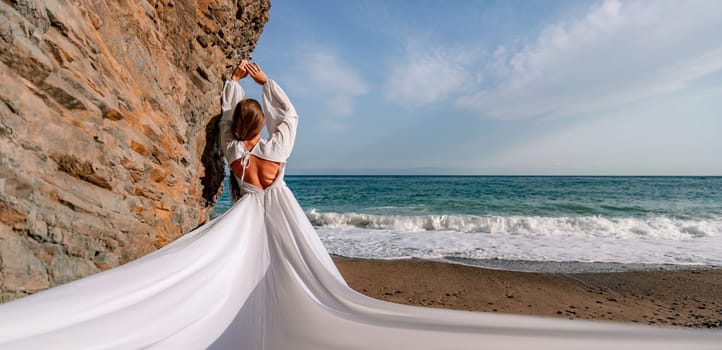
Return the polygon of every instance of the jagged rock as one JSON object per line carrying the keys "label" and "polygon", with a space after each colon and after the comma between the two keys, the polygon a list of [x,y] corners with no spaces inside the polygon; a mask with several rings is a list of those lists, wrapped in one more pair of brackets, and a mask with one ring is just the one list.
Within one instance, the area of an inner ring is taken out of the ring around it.
{"label": "jagged rock", "polygon": [[224,173],[223,162],[217,143],[217,120],[220,112],[219,93],[224,79],[238,60],[249,57],[268,18],[268,0],[153,0],[127,1],[97,0],[13,0],[0,2],[0,204],[0,301],[5,301],[119,265],[153,251],[206,221],[221,190]]}

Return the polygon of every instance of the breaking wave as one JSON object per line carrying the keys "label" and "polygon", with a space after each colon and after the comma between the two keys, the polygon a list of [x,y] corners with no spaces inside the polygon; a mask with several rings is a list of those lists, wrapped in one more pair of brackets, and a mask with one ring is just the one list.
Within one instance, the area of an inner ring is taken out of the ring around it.
{"label": "breaking wave", "polygon": [[449,231],[468,233],[497,234],[506,234],[530,236],[570,236],[599,237],[623,239],[638,239],[643,238],[673,240],[722,236],[722,218],[691,220],[663,216],[637,217],[568,216],[553,217],[531,216],[485,216],[463,215],[424,215],[420,216],[380,215],[353,213],[320,212],[315,209],[306,210],[306,215],[314,226],[326,228],[356,228],[386,230],[400,232]]}

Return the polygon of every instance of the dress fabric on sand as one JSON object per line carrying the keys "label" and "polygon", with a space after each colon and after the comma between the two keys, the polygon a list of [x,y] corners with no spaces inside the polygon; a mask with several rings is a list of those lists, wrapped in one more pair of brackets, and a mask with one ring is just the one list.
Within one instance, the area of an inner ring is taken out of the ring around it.
{"label": "dress fabric on sand", "polygon": [[[266,189],[241,183],[244,194],[227,212],[154,252],[124,265],[4,304],[0,305],[0,349],[254,349],[288,350],[332,349],[336,350],[435,349],[720,349],[722,334],[712,332],[657,328],[608,322],[572,320],[447,310],[400,305],[369,298],[348,287],[294,196],[283,181],[283,165],[277,179]],[[285,163],[293,144],[298,119],[286,94],[270,80],[263,88],[263,101],[270,135],[250,152],[256,156]],[[244,95],[237,84],[229,81],[224,89],[224,110]],[[227,158],[234,160],[244,156],[245,148],[238,149],[231,140],[224,151]]]}

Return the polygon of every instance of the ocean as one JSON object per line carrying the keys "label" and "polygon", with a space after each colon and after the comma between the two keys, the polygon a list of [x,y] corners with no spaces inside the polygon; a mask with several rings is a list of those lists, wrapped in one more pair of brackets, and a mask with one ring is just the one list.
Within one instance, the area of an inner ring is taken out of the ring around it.
{"label": "ocean", "polygon": [[[573,271],[678,268],[722,265],[722,177],[641,177],[511,176],[286,176],[286,181],[330,253],[347,257],[386,259],[415,258],[448,261],[482,266],[529,270]],[[227,210],[231,204],[229,194],[225,191],[216,205],[214,216]]]}

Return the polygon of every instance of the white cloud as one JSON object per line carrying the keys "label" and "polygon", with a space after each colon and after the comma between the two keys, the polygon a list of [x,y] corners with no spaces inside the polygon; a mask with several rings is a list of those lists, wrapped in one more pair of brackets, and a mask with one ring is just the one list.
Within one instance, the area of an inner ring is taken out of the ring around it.
{"label": "white cloud", "polygon": [[[310,98],[318,99],[320,104],[323,108],[325,117],[332,118],[344,117],[353,113],[354,109],[354,99],[368,92],[368,86],[357,71],[345,65],[338,55],[330,50],[317,48],[300,55],[304,59],[296,61],[301,65],[292,68],[294,72],[287,77],[289,88],[298,94]],[[337,120],[327,123],[337,128],[341,125]]]}
{"label": "white cloud", "polygon": [[472,86],[474,80],[468,69],[469,64],[474,60],[475,56],[472,51],[452,50],[438,48],[429,50],[413,49],[408,49],[405,57],[396,64],[392,66],[385,89],[387,98],[402,105],[409,107],[417,107],[441,101],[451,95],[457,94]]}
{"label": "white cloud", "polygon": [[683,89],[689,81],[722,70],[722,2],[716,1],[685,2],[656,0],[624,2],[609,0],[593,6],[584,17],[549,24],[531,43],[516,50],[500,46],[486,63],[476,68],[485,75],[495,77],[494,84],[483,86],[477,85],[472,93],[457,95],[456,105],[476,112],[485,117],[504,119],[535,117],[556,118],[601,111],[664,93]]}
{"label": "white cloud", "polygon": [[343,95],[356,96],[364,94],[368,91],[367,86],[358,73],[352,69],[343,65],[339,60],[336,55],[329,52],[317,52],[308,56],[308,60],[304,64],[304,68],[307,68],[309,81],[315,88],[320,88],[325,91],[333,91]]}

